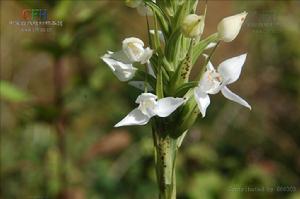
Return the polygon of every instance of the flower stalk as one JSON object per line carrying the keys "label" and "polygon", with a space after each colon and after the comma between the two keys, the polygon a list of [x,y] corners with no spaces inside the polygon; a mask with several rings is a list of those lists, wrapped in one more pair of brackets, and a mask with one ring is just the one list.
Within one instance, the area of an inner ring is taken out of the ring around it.
{"label": "flower stalk", "polygon": [[159,199],[176,199],[176,181],[175,166],[177,151],[177,139],[173,138],[168,135],[164,135],[165,131],[164,133],[162,129],[153,128],[154,151],[155,163],[157,180],[158,184],[159,192]]}

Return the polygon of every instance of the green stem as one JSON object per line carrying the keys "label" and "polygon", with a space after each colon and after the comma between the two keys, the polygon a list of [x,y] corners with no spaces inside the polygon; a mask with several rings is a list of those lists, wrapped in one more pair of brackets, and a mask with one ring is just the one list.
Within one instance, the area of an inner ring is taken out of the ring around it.
{"label": "green stem", "polygon": [[163,136],[164,134],[158,130],[154,128],[153,129],[153,134],[155,149],[155,158],[156,174],[158,183],[159,193],[159,199],[176,199],[176,180],[175,165],[177,150],[177,140],[176,138],[172,138],[167,135],[168,136]]}

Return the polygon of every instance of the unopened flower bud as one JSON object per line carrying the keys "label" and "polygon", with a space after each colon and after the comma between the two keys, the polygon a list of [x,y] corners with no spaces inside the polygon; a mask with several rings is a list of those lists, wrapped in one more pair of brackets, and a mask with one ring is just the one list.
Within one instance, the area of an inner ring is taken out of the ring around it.
{"label": "unopened flower bud", "polygon": [[247,12],[242,12],[242,13],[224,18],[221,22],[220,21],[217,27],[219,39],[225,42],[230,42],[236,38],[246,17],[247,16]]}
{"label": "unopened flower bud", "polygon": [[191,38],[193,38],[198,36],[202,34],[204,29],[204,16],[199,16],[195,14],[191,14],[187,16],[186,16],[183,21],[181,27],[182,32],[184,36]]}

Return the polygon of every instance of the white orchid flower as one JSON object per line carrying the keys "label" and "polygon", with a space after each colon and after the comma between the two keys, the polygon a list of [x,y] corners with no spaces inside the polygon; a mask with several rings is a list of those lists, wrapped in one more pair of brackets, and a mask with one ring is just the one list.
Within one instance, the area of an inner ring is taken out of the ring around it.
{"label": "white orchid flower", "polygon": [[110,67],[113,72],[118,78],[121,81],[127,81],[133,78],[134,75],[137,69],[131,65],[135,62],[139,62],[143,64],[149,63],[149,59],[150,59],[153,53],[153,50],[152,50],[148,47],[144,49],[144,45],[143,41],[139,39],[134,37],[130,37],[123,40],[123,48],[121,51],[115,52],[108,51],[105,55],[100,58]]}
{"label": "white orchid flower", "polygon": [[121,81],[127,81],[133,78],[134,75],[137,70],[137,68],[133,67],[133,66],[126,56],[122,52],[122,51],[114,53],[109,51],[107,51],[109,52],[100,58],[110,67],[110,68],[116,77]]}
{"label": "white orchid flower", "polygon": [[130,37],[123,40],[122,45],[123,51],[127,56],[130,61],[135,62],[139,62],[142,64],[144,64],[148,62],[152,55],[153,51],[148,46],[145,50],[143,41],[139,39],[134,37]]}
{"label": "white orchid flower", "polygon": [[244,12],[231,16],[225,18],[220,22],[219,23],[217,27],[219,39],[225,42],[230,42],[235,39],[238,34],[240,31],[242,25],[247,15],[247,12],[244,11]]}
{"label": "white orchid flower", "polygon": [[178,98],[168,97],[157,100],[157,96],[153,94],[149,93],[142,93],[142,94],[138,96],[135,102],[140,105],[132,111],[123,119],[118,123],[114,126],[116,127],[134,125],[144,125],[149,122],[149,121],[153,116],[166,117],[168,116],[175,111],[178,107],[182,105],[185,101],[183,98]]}
{"label": "white orchid flower", "polygon": [[208,94],[215,94],[221,91],[224,96],[228,99],[238,103],[250,109],[251,111],[251,106],[243,99],[228,89],[230,88],[226,86],[236,81],[239,77],[241,73],[242,67],[246,59],[246,54],[242,54],[242,55],[228,59],[223,61],[218,67],[216,71],[213,66],[209,61],[206,72],[203,75],[200,81],[198,86],[194,90],[194,96],[197,103],[203,118],[204,116],[205,118],[206,110],[210,103],[210,99]]}

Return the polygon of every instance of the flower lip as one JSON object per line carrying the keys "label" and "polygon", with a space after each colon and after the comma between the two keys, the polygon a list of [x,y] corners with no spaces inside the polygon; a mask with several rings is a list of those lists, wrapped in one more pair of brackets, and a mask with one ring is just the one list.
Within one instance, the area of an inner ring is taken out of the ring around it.
{"label": "flower lip", "polygon": [[150,117],[154,116],[155,114],[154,110],[155,110],[157,103],[155,99],[153,98],[149,98],[147,99],[146,99],[140,102],[139,106],[138,107],[139,110],[144,114]]}

